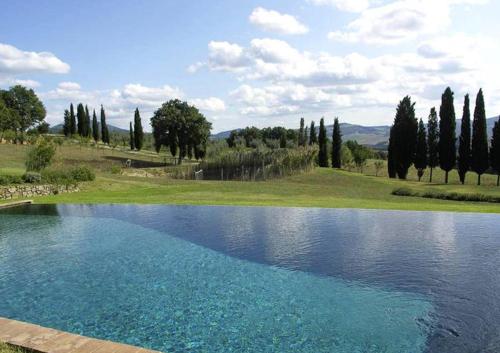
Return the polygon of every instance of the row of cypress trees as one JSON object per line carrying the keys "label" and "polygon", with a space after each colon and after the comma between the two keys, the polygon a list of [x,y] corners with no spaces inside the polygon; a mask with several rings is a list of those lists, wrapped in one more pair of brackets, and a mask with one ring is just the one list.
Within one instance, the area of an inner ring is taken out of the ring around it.
{"label": "row of cypress trees", "polygon": [[478,186],[481,182],[481,177],[490,167],[498,173],[497,186],[500,182],[500,117],[494,126],[490,148],[488,144],[487,127],[483,92],[481,88],[477,95],[471,129],[470,99],[468,93],[464,99],[461,130],[458,142],[458,154],[457,152],[456,123],[454,104],[454,94],[448,86],[442,95],[438,121],[435,107],[431,109],[428,121],[427,128],[421,118],[418,122],[415,116],[415,104],[409,96],[404,97],[397,107],[395,120],[390,132],[388,155],[388,172],[390,178],[406,179],[409,167],[414,163],[420,181],[426,168],[430,167],[430,182],[432,182],[432,169],[438,166],[445,172],[445,183],[448,183],[449,172],[456,167],[462,184],[464,184],[467,171],[474,171],[478,176]]}
{"label": "row of cypress trees", "polygon": [[129,144],[131,150],[141,150],[143,146],[144,135],[140,113],[137,107],[134,114],[134,126],[130,121],[129,134]]}
{"label": "row of cypress trees", "polygon": [[92,137],[97,142],[101,139],[106,144],[110,143],[109,131],[107,126],[105,112],[103,107],[101,104],[100,121],[100,130],[95,110],[94,108],[91,122],[89,112],[87,105],[84,107],[82,103],[78,103],[76,117],[75,115],[73,103],[71,103],[69,110],[65,109],[64,116],[63,132],[66,137],[78,135],[82,137],[88,138]]}
{"label": "row of cypress trees", "polygon": [[[318,163],[320,167],[329,167],[328,154],[328,144],[327,131],[324,122],[324,118],[321,117],[318,135],[316,133],[315,121],[311,121],[310,128],[303,126],[305,125],[304,118],[301,118],[300,122],[298,142],[299,146],[313,145],[317,144],[319,148],[318,157]],[[333,128],[331,152],[332,168],[341,168],[341,155],[342,137],[338,118],[335,118]]]}

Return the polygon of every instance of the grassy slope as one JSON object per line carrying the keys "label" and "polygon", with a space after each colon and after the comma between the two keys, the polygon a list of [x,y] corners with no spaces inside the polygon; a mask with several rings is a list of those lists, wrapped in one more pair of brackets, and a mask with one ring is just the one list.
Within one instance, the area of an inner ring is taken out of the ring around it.
{"label": "grassy slope", "polygon": [[[377,177],[344,171],[335,171],[331,169],[317,169],[310,173],[282,179],[263,182],[248,182],[190,181],[161,178],[143,178],[112,175],[106,169],[112,161],[107,158],[111,154],[115,157],[131,157],[127,152],[96,151],[74,147],[62,147],[63,151],[59,152],[59,163],[65,164],[69,161],[76,164],[78,160],[91,164],[99,170],[97,181],[84,185],[82,192],[78,193],[43,197],[36,199],[38,203],[156,203],[210,205],[249,205],[366,208],[487,212],[500,213],[500,204],[460,202],[396,196],[390,194],[395,187],[406,186],[419,190],[428,189],[444,191],[471,192],[500,195],[500,189],[487,185],[479,187],[472,185],[463,186],[458,184],[446,185],[422,183],[407,181],[390,180],[384,177]],[[0,170],[5,166],[12,168],[22,168],[22,160],[5,162],[3,150],[7,146],[0,146]],[[147,161],[154,160],[154,156],[133,154],[134,158],[143,159]],[[488,176],[483,178],[486,184],[492,184],[495,180],[495,176]],[[442,180],[441,172],[436,170],[436,180]],[[371,166],[367,166],[366,173],[372,173]],[[470,174],[470,182],[474,181],[474,176]]]}

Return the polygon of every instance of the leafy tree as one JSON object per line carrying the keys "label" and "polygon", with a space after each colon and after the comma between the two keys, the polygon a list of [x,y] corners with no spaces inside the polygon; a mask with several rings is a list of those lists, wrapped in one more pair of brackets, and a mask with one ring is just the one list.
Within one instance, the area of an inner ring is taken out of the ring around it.
{"label": "leafy tree", "polygon": [[466,175],[470,168],[471,152],[471,131],[470,110],[470,106],[469,97],[468,93],[465,97],[464,102],[463,113],[461,127],[461,133],[459,139],[459,147],[457,165],[458,163],[458,172],[461,183],[464,184]]}
{"label": "leafy tree", "polygon": [[305,137],[304,122],[305,124],[303,116],[300,120],[299,136],[298,145],[301,146],[305,146],[306,137],[305,139]]}
{"label": "leafy tree", "polygon": [[28,129],[37,125],[43,122],[46,116],[46,109],[33,90],[20,85],[12,86],[8,91],[0,91],[2,100],[8,109],[16,112],[10,116],[16,119],[15,129],[21,133],[20,139],[23,140],[24,134]]}
{"label": "leafy tree", "polygon": [[132,126],[132,122],[130,122],[129,133],[129,141],[130,149],[133,150],[135,149],[135,140],[134,131]]}
{"label": "leafy tree", "polygon": [[18,126],[18,119],[17,112],[7,107],[2,98],[0,96],[0,142],[4,138],[6,131],[10,131],[12,133],[17,130]]}
{"label": "leafy tree", "polygon": [[70,112],[66,109],[64,112],[64,117],[63,132],[66,137],[68,137],[70,134],[70,128],[71,130],[70,121]]}
{"label": "leafy tree", "polygon": [[71,102],[70,107],[70,135],[75,135],[77,131],[77,125],[74,110],[73,104]]}
{"label": "leafy tree", "polygon": [[199,158],[203,158],[206,152],[206,144],[210,135],[211,125],[196,107],[192,106],[185,102],[175,99],[165,103],[155,112],[151,122],[156,148],[158,152],[162,145],[169,147],[173,157],[179,151],[178,158],[179,164],[188,154],[188,150],[193,149],[195,157]]}
{"label": "leafy tree", "polygon": [[334,121],[332,139],[332,167],[335,168],[341,168],[342,165],[341,158],[342,136],[340,126],[338,118],[335,118]]}
{"label": "leafy tree", "polygon": [[500,186],[500,118],[496,121],[493,128],[492,135],[490,153],[490,159],[491,165],[493,169],[497,174],[497,186]]}
{"label": "leafy tree", "polygon": [[309,145],[317,144],[318,142],[315,126],[315,122],[313,120],[310,125],[309,136]]}
{"label": "leafy tree", "polygon": [[328,167],[328,160],[327,143],[326,128],[324,124],[324,118],[321,118],[320,122],[319,133],[318,142],[319,144],[318,163],[320,167]]}
{"label": "leafy tree", "polygon": [[481,182],[481,175],[488,169],[489,165],[488,150],[486,117],[483,93],[482,89],[480,89],[477,95],[473,123],[472,143],[471,166],[472,170],[478,174],[478,186]]}
{"label": "leafy tree", "polygon": [[424,123],[422,119],[420,119],[418,126],[417,136],[416,151],[414,164],[417,171],[419,182],[422,177],[427,166],[428,159],[427,156],[427,140],[426,131]]}
{"label": "leafy tree", "polygon": [[345,144],[351,152],[353,160],[357,168],[362,172],[367,159],[373,156],[373,154],[370,149],[364,146],[359,144],[358,142],[353,140],[348,140]]}
{"label": "leafy tree", "polygon": [[27,155],[26,164],[27,171],[34,171],[38,172],[44,169],[50,165],[55,155],[56,151],[54,144],[49,141],[45,139],[41,138],[37,142],[35,146],[30,149]]}
{"label": "leafy tree", "polygon": [[406,179],[409,167],[414,163],[416,148],[418,123],[415,117],[415,103],[412,103],[410,97],[406,96],[400,102],[397,108],[396,114],[393,125],[391,129],[390,148],[391,162],[397,175],[400,179]]}
{"label": "leafy tree", "polygon": [[432,182],[433,169],[439,165],[439,131],[437,115],[435,108],[431,108],[430,114],[428,120],[428,140],[427,138],[428,144],[428,165],[430,168],[430,175],[429,182]]}
{"label": "leafy tree", "polygon": [[85,136],[86,116],[85,109],[82,103],[79,103],[77,107],[77,127],[78,135],[82,137],[86,137]]}
{"label": "leafy tree", "polygon": [[137,150],[141,150],[143,146],[144,136],[144,135],[140,114],[138,108],[136,108],[134,116],[134,143],[135,147]]}
{"label": "leafy tree", "polygon": [[456,161],[456,120],[454,106],[454,94],[448,86],[442,96],[440,110],[439,114],[440,118],[439,127],[439,159],[441,169],[445,171],[445,183],[448,183],[448,172],[454,168]]}
{"label": "leafy tree", "polygon": [[103,106],[101,105],[100,119],[101,125],[101,137],[104,144],[110,144],[110,140],[108,127],[107,126],[105,112]]}
{"label": "leafy tree", "polygon": [[95,109],[93,110],[92,127],[92,133],[94,141],[97,143],[99,139],[99,127],[96,114]]}

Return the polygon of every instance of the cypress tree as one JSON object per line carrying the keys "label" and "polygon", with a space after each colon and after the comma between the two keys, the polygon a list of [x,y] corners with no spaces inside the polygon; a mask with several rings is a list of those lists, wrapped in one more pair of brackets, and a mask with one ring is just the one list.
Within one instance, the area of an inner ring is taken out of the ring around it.
{"label": "cypress tree", "polygon": [[304,146],[308,143],[309,137],[309,127],[307,126],[305,127],[304,136]]}
{"label": "cypress tree", "polygon": [[312,121],[310,126],[309,137],[309,145],[317,144],[318,142],[315,126],[315,122],[313,121]]}
{"label": "cypress tree", "polygon": [[422,177],[427,166],[428,159],[427,156],[427,140],[426,131],[424,123],[422,119],[420,119],[418,127],[416,148],[415,161],[414,163],[417,170],[418,178],[419,182]]}
{"label": "cypress tree", "polygon": [[129,133],[129,141],[130,149],[133,150],[135,149],[135,138],[133,129],[132,124],[132,122],[130,122]]}
{"label": "cypress tree", "polygon": [[413,164],[415,158],[418,123],[415,117],[415,103],[412,103],[410,97],[406,96],[400,102],[397,108],[395,119],[391,131],[391,141],[390,145],[391,161],[398,177],[401,179],[406,179],[409,167]]}
{"label": "cypress tree", "polygon": [[283,130],[282,132],[281,130],[280,137],[280,148],[286,148],[287,144],[286,132]]}
{"label": "cypress tree", "polygon": [[299,138],[298,142],[299,146],[304,146],[305,144],[305,137],[304,132],[305,134],[304,127],[304,120],[303,116],[300,120],[299,137],[297,138]]}
{"label": "cypress tree", "polygon": [[99,128],[97,120],[97,117],[94,108],[93,112],[92,125],[92,132],[94,141],[97,143],[99,139]]}
{"label": "cypress tree", "polygon": [[318,139],[319,147],[318,162],[320,167],[328,167],[328,163],[327,142],[326,129],[324,123],[324,118],[321,118],[320,123],[319,131],[319,135]]}
{"label": "cypress tree", "polygon": [[71,102],[70,107],[70,135],[75,135],[77,131],[77,126],[76,121],[73,104]]}
{"label": "cypress tree", "polygon": [[109,132],[106,121],[105,112],[103,106],[101,105],[100,119],[101,123],[101,136],[103,143],[108,144],[110,143],[109,138]]}
{"label": "cypress tree", "polygon": [[86,122],[85,120],[86,116],[84,107],[82,103],[79,103],[77,107],[77,125],[78,135],[84,137],[85,130],[85,126]]}
{"label": "cypress tree", "polygon": [[91,133],[91,122],[88,107],[89,106],[85,105],[85,129],[84,127],[85,133],[85,137],[90,137]]}
{"label": "cypress tree", "polygon": [[143,146],[144,133],[143,130],[140,114],[138,108],[136,108],[134,116],[134,143],[135,147],[137,150],[141,150]]}
{"label": "cypress tree", "polygon": [[66,138],[67,137],[70,135],[71,128],[70,123],[71,125],[70,118],[70,112],[66,109],[64,112],[64,119],[63,132]]}
{"label": "cypress tree", "polygon": [[387,160],[388,174],[389,178],[393,179],[396,178],[396,171],[393,152],[394,152],[394,142],[393,144],[394,138],[394,127],[391,127],[388,148],[388,162]]}
{"label": "cypress tree", "polygon": [[489,168],[487,133],[487,127],[485,110],[484,99],[482,89],[480,89],[477,95],[473,123],[472,143],[471,164],[471,169],[478,174],[478,186],[481,182],[481,175]]}
{"label": "cypress tree", "polygon": [[500,118],[496,121],[493,128],[492,135],[490,153],[490,159],[491,165],[493,169],[497,174],[497,186],[500,186]]}
{"label": "cypress tree", "polygon": [[464,102],[463,113],[461,125],[461,133],[459,138],[459,142],[458,161],[457,159],[459,177],[462,184],[464,184],[466,175],[470,168],[471,150],[471,133],[470,110],[470,106],[469,97],[468,93],[465,97]]}
{"label": "cypress tree", "polygon": [[439,129],[439,157],[441,169],[445,171],[445,183],[448,184],[448,173],[455,167],[456,161],[456,120],[454,106],[454,94],[448,86],[442,96],[442,98],[439,116],[440,116]]}
{"label": "cypress tree", "polygon": [[437,114],[435,108],[431,108],[430,114],[428,118],[428,139],[427,137],[428,145],[428,165],[430,168],[430,175],[429,182],[432,182],[433,169],[439,165],[439,132]]}
{"label": "cypress tree", "polygon": [[334,121],[332,137],[332,167],[335,168],[341,168],[341,154],[342,140],[342,136],[339,123],[338,118],[335,118]]}

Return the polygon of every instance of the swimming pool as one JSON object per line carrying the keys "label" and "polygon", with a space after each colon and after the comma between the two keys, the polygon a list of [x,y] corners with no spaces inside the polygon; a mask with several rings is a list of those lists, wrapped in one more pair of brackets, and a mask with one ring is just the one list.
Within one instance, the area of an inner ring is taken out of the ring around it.
{"label": "swimming pool", "polygon": [[0,211],[0,316],[31,322],[75,333],[171,352],[443,352],[498,351],[500,327],[500,258],[499,215],[255,207],[157,206],[107,205],[33,205]]}

